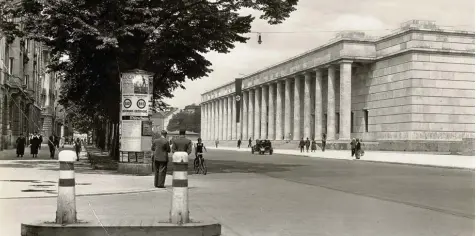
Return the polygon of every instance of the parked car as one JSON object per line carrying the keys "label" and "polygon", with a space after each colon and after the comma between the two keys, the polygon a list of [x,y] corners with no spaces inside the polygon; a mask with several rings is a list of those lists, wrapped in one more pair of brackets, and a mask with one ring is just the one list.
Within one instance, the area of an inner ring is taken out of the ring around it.
{"label": "parked car", "polygon": [[251,153],[254,154],[255,152],[261,154],[270,153],[268,154],[272,155],[273,151],[272,145],[270,140],[259,140],[257,144],[252,146]]}

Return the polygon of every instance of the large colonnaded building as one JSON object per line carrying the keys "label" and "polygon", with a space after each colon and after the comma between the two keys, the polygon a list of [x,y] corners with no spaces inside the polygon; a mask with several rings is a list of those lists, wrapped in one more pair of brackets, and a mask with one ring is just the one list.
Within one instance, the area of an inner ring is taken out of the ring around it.
{"label": "large colonnaded building", "polygon": [[440,29],[434,22],[413,20],[402,24],[398,32],[376,39],[371,38],[360,32],[342,32],[331,42],[299,56],[207,92],[201,95],[202,138],[206,140],[271,139],[277,145],[285,145],[283,140],[321,139],[321,134],[326,133],[329,146],[338,149],[347,148],[350,138],[362,138],[367,149],[419,151],[449,151],[454,144],[466,139],[474,141],[475,118],[474,81],[475,33],[471,32]]}

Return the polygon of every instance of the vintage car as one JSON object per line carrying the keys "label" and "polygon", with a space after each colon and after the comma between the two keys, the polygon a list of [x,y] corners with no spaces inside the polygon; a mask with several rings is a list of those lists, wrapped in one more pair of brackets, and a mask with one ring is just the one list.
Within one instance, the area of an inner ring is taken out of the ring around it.
{"label": "vintage car", "polygon": [[253,154],[256,152],[260,154],[262,154],[269,153],[271,156],[273,152],[272,144],[271,146],[271,141],[267,140],[261,140],[257,142],[257,144],[252,147],[251,152]]}

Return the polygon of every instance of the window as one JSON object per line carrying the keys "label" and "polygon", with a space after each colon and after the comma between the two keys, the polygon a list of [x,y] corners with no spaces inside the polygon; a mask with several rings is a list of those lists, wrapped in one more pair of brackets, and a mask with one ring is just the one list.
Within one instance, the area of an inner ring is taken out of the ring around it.
{"label": "window", "polygon": [[364,110],[364,116],[365,128],[365,132],[368,132],[368,110]]}
{"label": "window", "polygon": [[24,78],[24,86],[25,84],[28,88],[29,86],[28,87],[29,83],[29,75],[25,75]]}
{"label": "window", "polygon": [[351,122],[350,120],[351,124],[350,123],[351,126],[351,133],[354,133],[354,112],[351,112]]}
{"label": "window", "polygon": [[11,57],[9,60],[8,71],[10,75],[13,75],[13,68],[14,58]]}
{"label": "window", "polygon": [[340,133],[340,114],[338,111],[336,114],[336,118],[335,120],[336,122],[335,126],[336,124],[336,133]]}

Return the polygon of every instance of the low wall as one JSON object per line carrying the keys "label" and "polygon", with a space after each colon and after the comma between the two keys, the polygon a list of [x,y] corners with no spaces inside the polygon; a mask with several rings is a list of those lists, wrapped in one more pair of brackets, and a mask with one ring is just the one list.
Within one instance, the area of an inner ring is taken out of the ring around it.
{"label": "low wall", "polygon": [[117,170],[118,172],[123,174],[140,175],[151,175],[153,172],[152,167],[153,169],[152,163],[118,163],[118,166]]}

